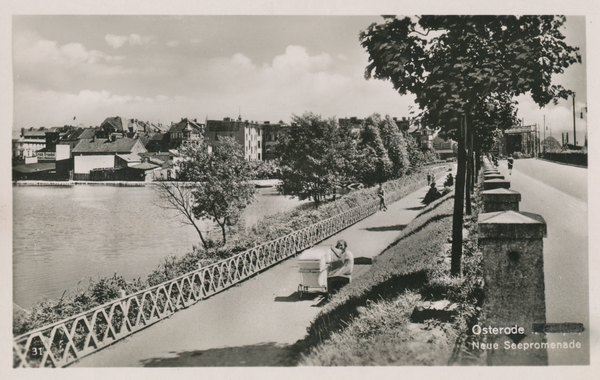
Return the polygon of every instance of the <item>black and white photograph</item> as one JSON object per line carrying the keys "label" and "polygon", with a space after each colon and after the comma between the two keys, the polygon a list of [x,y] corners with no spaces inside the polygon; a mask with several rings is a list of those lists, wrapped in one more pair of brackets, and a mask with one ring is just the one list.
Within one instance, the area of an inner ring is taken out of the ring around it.
{"label": "black and white photograph", "polygon": [[286,6],[271,2],[152,2],[134,7],[109,1],[106,5],[66,0],[50,5],[37,1],[6,3],[2,17],[2,100],[4,137],[12,142],[3,159],[2,236],[5,243],[5,330],[12,324],[11,364],[5,351],[8,378],[111,373],[120,374],[142,368],[185,370],[185,376],[244,377],[240,369],[262,379],[274,369],[294,378],[327,367],[333,377],[365,378],[372,371],[387,377],[418,376],[425,366],[452,377],[473,366],[486,372],[465,372],[461,377],[539,374],[549,378],[569,376],[591,377],[598,350],[595,238],[593,208],[588,206],[588,192],[594,194],[593,130],[587,128],[593,114],[597,19],[588,1],[527,7],[441,6],[404,6],[399,2],[300,2]]}

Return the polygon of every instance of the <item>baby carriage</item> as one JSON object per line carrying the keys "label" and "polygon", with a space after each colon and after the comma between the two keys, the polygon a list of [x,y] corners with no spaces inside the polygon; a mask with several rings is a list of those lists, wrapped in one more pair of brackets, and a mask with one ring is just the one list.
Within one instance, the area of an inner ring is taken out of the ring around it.
{"label": "baby carriage", "polygon": [[298,287],[298,294],[300,299],[306,293],[323,293],[327,294],[328,290],[327,281],[332,259],[331,246],[320,245],[322,246],[315,246],[302,253],[298,258],[299,272],[301,275],[301,282]]}

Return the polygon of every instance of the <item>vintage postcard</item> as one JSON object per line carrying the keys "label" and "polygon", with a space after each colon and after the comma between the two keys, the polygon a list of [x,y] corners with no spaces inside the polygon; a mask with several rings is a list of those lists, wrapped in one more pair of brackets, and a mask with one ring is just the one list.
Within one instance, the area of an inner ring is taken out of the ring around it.
{"label": "vintage postcard", "polygon": [[[470,3],[426,8],[382,1],[371,4],[301,4],[180,2],[126,5],[59,2],[51,6],[33,1],[3,5],[3,137],[12,141],[3,161],[2,235],[6,240],[5,269],[6,332],[11,324],[11,360],[4,358],[9,378],[75,376],[79,373],[163,377],[165,368],[186,376],[339,376],[349,377],[433,374],[502,377],[512,374],[591,377],[597,357],[597,303],[593,291],[597,239],[593,233],[596,184],[593,177],[595,136],[587,127],[594,115],[595,75],[588,62],[594,62],[598,19],[582,0],[574,6],[472,8]],[[138,368],[156,369],[142,375]]]}

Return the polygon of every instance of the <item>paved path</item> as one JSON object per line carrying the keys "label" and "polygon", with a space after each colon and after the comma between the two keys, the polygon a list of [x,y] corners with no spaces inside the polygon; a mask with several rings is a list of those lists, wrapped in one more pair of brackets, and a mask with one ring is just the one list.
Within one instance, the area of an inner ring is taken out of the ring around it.
{"label": "paved path", "polygon": [[580,335],[570,335],[554,334],[548,335],[548,342],[579,341],[587,348],[580,350],[548,350],[550,365],[585,364],[589,363],[589,287],[587,177],[587,169],[532,159],[515,160],[512,176],[508,174],[506,161],[500,161],[499,171],[511,182],[511,189],[521,192],[520,210],[540,214],[547,223],[547,236],[544,240],[544,268],[547,317],[547,322],[576,322],[583,323],[587,331]]}
{"label": "paved path", "polygon": [[[304,338],[307,328],[321,309],[323,296],[314,294],[306,295],[300,300],[296,291],[300,280],[296,258],[291,258],[265,272],[219,294],[176,313],[169,319],[162,321],[107,348],[82,359],[70,367],[159,367],[242,366],[280,366],[286,364],[287,347]],[[401,231],[419,212],[423,206],[420,202],[429,188],[425,187],[388,206],[388,212],[379,212],[319,244],[333,244],[339,239],[345,239],[355,256],[372,257],[380,253],[397,238]]]}

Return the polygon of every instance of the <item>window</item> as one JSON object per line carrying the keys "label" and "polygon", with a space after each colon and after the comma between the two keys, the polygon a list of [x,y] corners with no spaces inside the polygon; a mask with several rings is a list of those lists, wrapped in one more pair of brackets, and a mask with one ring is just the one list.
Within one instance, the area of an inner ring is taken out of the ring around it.
{"label": "window", "polygon": [[258,153],[258,160],[262,159],[261,158],[260,153]]}
{"label": "window", "polygon": [[259,140],[258,142],[258,148],[262,147],[261,146],[261,142]]}

